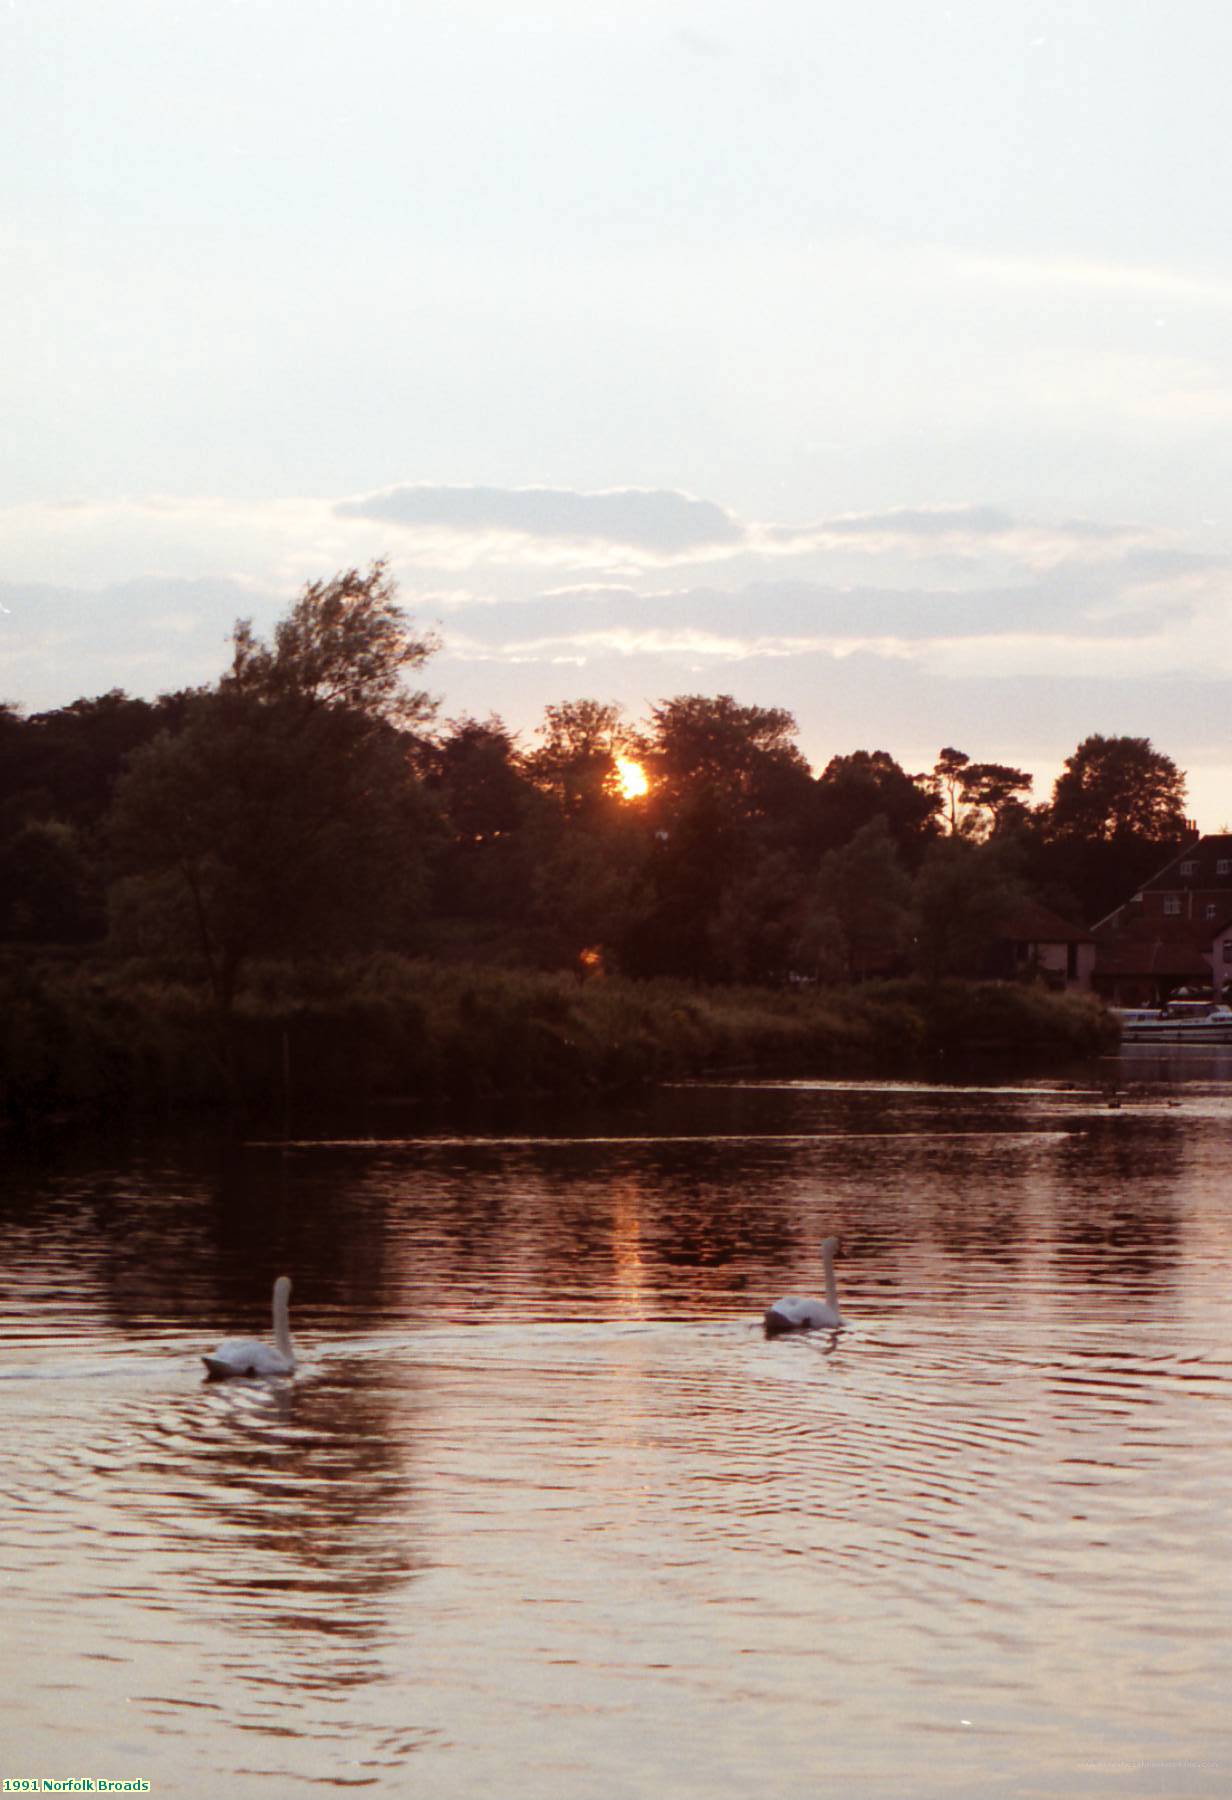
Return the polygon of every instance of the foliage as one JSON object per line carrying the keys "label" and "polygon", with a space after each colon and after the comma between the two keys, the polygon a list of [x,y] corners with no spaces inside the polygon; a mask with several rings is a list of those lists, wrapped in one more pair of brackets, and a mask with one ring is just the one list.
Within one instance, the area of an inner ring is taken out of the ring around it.
{"label": "foliage", "polygon": [[1087,842],[1110,841],[1127,836],[1158,845],[1170,845],[1185,834],[1185,777],[1170,757],[1154,750],[1149,738],[1093,736],[1086,738],[1069,758],[1055,784],[1050,813],[1051,831],[1058,838],[1079,838]]}
{"label": "foliage", "polygon": [[950,836],[964,836],[980,841],[1022,826],[1028,816],[1025,800],[1034,783],[1029,772],[996,762],[973,762],[967,754],[951,746],[941,749],[932,779]]}
{"label": "foliage", "polygon": [[883,972],[902,952],[911,938],[911,883],[898,860],[885,816],[879,814],[858,830],[847,845],[825,854],[814,882],[810,908],[813,943],[829,943],[832,952],[841,947],[843,978],[850,979],[875,971]]}
{"label": "foliage", "polygon": [[646,880],[647,845],[643,833],[613,820],[606,829],[589,831],[579,828],[550,835],[534,864],[532,914],[549,949],[548,962],[575,968],[584,949],[597,953],[607,968],[619,961],[623,945],[649,912],[650,898]]}
{"label": "foliage", "polygon": [[[720,978],[745,963],[751,941],[738,916],[759,884],[756,872],[769,856],[790,850],[803,833],[814,788],[807,762],[794,744],[795,720],[783,710],[740,705],[730,696],[685,695],[651,707],[651,729],[638,747],[652,787],[643,812],[654,837],[648,868],[654,896],[649,918],[633,934],[627,949],[629,965],[638,974],[675,973],[697,979]],[[778,960],[767,942],[752,952],[754,961]],[[767,919],[769,937],[778,927]],[[727,913],[719,918],[725,892]]]}
{"label": "foliage", "polygon": [[310,584],[277,630],[273,649],[260,644],[243,621],[236,627],[234,667],[216,691],[195,696],[182,729],[162,735],[132,755],[109,816],[109,838],[119,874],[146,881],[140,899],[148,928],[160,896],[180,894],[161,922],[165,936],[191,920],[189,947],[207,966],[217,1007],[228,1011],[244,961],[259,953],[319,954],[406,940],[424,898],[424,845],[429,833],[428,810],[413,768],[411,743],[393,721],[424,717],[425,699],[399,690],[402,672],[424,660],[426,643],[411,636],[381,564],[362,579],[352,570],[328,584]]}
{"label": "foliage", "polygon": [[310,963],[253,962],[236,999],[229,1056],[224,1061],[208,997],[157,960],[0,963],[0,1103],[10,1119],[33,1123],[81,1109],[114,1115],[121,1108],[166,1110],[239,1103],[249,1113],[282,1118],[296,1105],[352,1104],[364,1100],[592,1092],[727,1069],[798,1074],[895,1072],[914,1069],[921,1057],[1019,1051],[1053,1059],[1093,1053],[1115,1039],[1115,1028],[1099,1004],[1007,984],[915,981],[863,985],[855,989],[702,987],[678,981],[576,980],[562,973],[447,966],[386,953]]}
{"label": "foliage", "polygon": [[97,870],[83,847],[79,832],[71,825],[55,818],[29,820],[0,845],[0,936],[9,941],[77,943],[90,940],[98,935],[103,914],[103,896]]}
{"label": "foliage", "polygon": [[929,777],[908,774],[889,753],[879,750],[833,757],[818,778],[815,807],[818,839],[821,849],[836,849],[849,842],[871,819],[881,817],[902,859],[908,867],[916,866],[927,842],[935,835],[939,800]]}
{"label": "foliage", "polygon": [[980,973],[999,927],[1024,896],[1010,857],[999,844],[979,845],[951,836],[931,846],[915,879],[913,900],[916,918],[915,966],[934,979],[944,976],[975,976]]}
{"label": "foliage", "polygon": [[429,721],[436,705],[425,692],[408,692],[403,684],[406,671],[420,667],[439,645],[433,636],[414,637],[407,614],[396,602],[396,587],[384,561],[374,561],[365,575],[352,567],[327,581],[310,582],[276,627],[272,646],[255,637],[250,620],[238,621],[233,634],[233,662],[222,686],[265,703],[290,702],[304,708],[331,708],[410,729]]}
{"label": "foliage", "polygon": [[563,818],[591,823],[613,804],[617,757],[633,748],[632,734],[622,727],[620,707],[587,699],[546,706],[540,734],[544,743],[523,759],[527,777],[554,800]]}
{"label": "foliage", "polygon": [[790,852],[772,851],[747,868],[738,870],[721,888],[717,907],[708,927],[709,942],[719,971],[726,979],[742,982],[782,983],[793,968],[803,884],[797,859]]}
{"label": "foliage", "polygon": [[111,842],[119,869],[133,876],[177,879],[193,925],[191,948],[206,962],[219,1004],[229,1005],[239,968],[253,954],[282,951],[319,952],[395,940],[404,935],[422,897],[426,809],[399,736],[387,727],[375,731],[348,712],[325,712],[307,717],[281,703],[254,703],[244,694],[228,691],[200,700],[192,720],[177,737],[164,736],[133,757],[111,814]]}
{"label": "foliage", "polygon": [[704,794],[714,810],[734,821],[764,820],[784,811],[812,783],[808,763],[793,741],[797,726],[793,714],[781,709],[739,704],[729,694],[713,697],[686,694],[650,707],[651,731],[643,741],[643,756],[650,772],[657,801],[656,819],[664,825],[679,807]]}
{"label": "foliage", "polygon": [[[1018,881],[1040,902],[1089,923],[1125,901],[1184,841],[1184,776],[1144,738],[1087,737],[1069,759],[1049,805],[1031,806],[1027,772],[946,745],[930,775],[908,773],[884,749],[835,755],[815,777],[797,745],[789,711],[692,693],[657,701],[643,727],[627,726],[617,706],[592,698],[548,706],[533,749],[521,749],[499,718],[456,717],[437,731],[432,700],[410,684],[436,643],[411,627],[383,562],[308,584],[265,642],[247,620],[236,623],[231,665],[214,688],[137,701],[117,690],[30,718],[0,705],[0,943],[78,945],[110,932],[116,949],[176,954],[209,978],[224,1010],[246,959],[284,951],[304,959],[383,945],[443,944],[446,954],[572,967],[580,949],[601,949],[605,966],[642,976],[781,982],[803,973],[828,981],[891,966],[905,945],[904,880],[915,876],[922,919],[915,958],[932,973],[978,967],[990,917]],[[941,839],[1015,859],[969,863],[929,851]],[[642,763],[650,791],[630,799],[617,777],[621,758]]]}
{"label": "foliage", "polygon": [[531,901],[534,854],[529,827],[542,802],[520,767],[513,740],[497,717],[482,722],[467,716],[449,721],[446,733],[435,745],[427,778],[428,790],[439,812],[441,837],[433,865],[433,910],[438,918],[512,922],[526,919]]}

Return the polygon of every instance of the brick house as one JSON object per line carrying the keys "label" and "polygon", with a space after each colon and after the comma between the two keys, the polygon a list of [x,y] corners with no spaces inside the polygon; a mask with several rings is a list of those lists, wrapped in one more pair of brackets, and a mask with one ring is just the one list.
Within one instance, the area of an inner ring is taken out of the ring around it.
{"label": "brick house", "polygon": [[1219,997],[1232,969],[1232,833],[1202,837],[1189,845],[1125,903],[1092,928],[1097,947],[1093,979],[1095,990],[1108,1002],[1125,1005],[1162,1005],[1183,986],[1211,990]]}

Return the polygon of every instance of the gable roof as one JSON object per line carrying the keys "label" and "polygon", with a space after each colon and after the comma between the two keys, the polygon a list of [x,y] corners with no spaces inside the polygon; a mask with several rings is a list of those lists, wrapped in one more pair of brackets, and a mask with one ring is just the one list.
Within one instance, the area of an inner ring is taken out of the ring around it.
{"label": "gable roof", "polygon": [[1000,925],[997,936],[1017,942],[1036,943],[1094,943],[1091,933],[1039,903],[1028,901],[1010,913]]}

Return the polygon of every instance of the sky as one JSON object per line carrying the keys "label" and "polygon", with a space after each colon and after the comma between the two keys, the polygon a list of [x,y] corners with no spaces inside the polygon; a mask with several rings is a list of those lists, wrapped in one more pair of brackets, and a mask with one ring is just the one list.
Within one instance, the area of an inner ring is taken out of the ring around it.
{"label": "sky", "polygon": [[809,759],[884,748],[914,773],[946,746],[1034,771],[1039,797],[1088,733],[1146,735],[1188,772],[1191,810],[1204,830],[1232,821],[1232,116],[1226,104],[1232,11],[1216,0],[861,0],[545,0],[526,8],[484,0],[4,0],[0,7],[0,698],[37,712],[118,686],[144,696],[218,677],[236,617],[268,629],[306,581],[386,557],[415,623],[442,640],[423,676],[446,718],[497,713],[531,745],[545,705],[582,696],[622,703],[631,722],[677,693],[720,693],[793,711]]}

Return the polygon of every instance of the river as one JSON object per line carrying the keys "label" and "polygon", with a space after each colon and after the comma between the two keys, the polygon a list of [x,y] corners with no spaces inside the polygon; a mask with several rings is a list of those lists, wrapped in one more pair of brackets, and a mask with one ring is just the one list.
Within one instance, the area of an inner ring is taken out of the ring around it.
{"label": "river", "polygon": [[[959,1087],[878,1083],[719,1083],[671,1089],[621,1108],[435,1124],[402,1113],[280,1140],[221,1141],[205,1133],[81,1137],[8,1154],[0,1299],[0,1399],[5,1423],[0,1777],[148,1781],[152,1795],[273,1800],[338,1787],[452,1800],[722,1800],[772,1789],[874,1800],[1164,1795],[1209,1800],[1232,1793],[1232,1058],[1104,1065],[1104,1080]],[[207,1383],[200,1354],[236,1332],[268,1334],[270,1283],[280,1271],[293,1275],[294,1379]],[[780,1292],[821,1292],[820,1239],[840,1235],[842,1332],[766,1340],[759,1316]]]}

